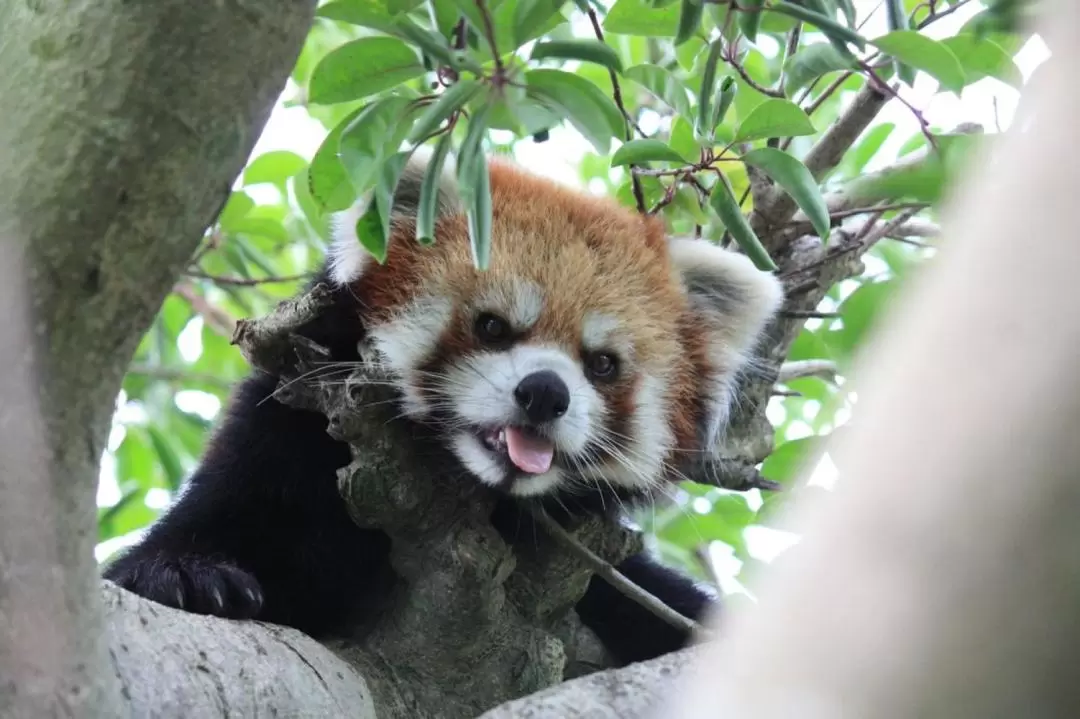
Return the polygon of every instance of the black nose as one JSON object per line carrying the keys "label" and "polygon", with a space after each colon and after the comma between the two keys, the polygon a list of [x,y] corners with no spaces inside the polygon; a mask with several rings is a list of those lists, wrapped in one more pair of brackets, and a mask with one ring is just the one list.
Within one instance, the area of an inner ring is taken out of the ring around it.
{"label": "black nose", "polygon": [[532,423],[542,423],[561,417],[568,409],[570,401],[569,389],[563,380],[553,371],[545,370],[530,374],[523,379],[514,391],[515,399]]}

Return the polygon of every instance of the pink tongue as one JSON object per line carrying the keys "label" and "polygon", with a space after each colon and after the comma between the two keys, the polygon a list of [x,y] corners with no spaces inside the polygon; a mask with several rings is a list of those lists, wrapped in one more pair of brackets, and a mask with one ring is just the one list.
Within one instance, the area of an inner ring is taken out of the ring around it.
{"label": "pink tongue", "polygon": [[552,464],[554,447],[552,443],[548,440],[525,435],[518,427],[506,427],[505,436],[509,458],[522,471],[533,474],[541,474],[549,470]]}

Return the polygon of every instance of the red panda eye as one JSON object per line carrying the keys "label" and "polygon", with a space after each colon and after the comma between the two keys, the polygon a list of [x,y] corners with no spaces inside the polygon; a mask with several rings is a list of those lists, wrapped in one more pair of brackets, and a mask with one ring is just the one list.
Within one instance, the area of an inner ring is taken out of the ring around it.
{"label": "red panda eye", "polygon": [[504,342],[510,338],[511,330],[508,322],[504,319],[496,315],[489,313],[481,313],[476,320],[475,329],[476,333],[480,340],[487,343],[499,343]]}
{"label": "red panda eye", "polygon": [[586,364],[589,373],[594,379],[610,380],[615,376],[618,366],[617,360],[613,355],[606,353],[594,353],[588,357]]}

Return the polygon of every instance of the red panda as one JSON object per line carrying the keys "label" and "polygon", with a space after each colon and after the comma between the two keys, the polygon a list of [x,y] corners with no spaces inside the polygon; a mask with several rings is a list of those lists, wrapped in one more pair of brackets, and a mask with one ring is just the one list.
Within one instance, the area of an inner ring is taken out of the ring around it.
{"label": "red panda", "polygon": [[[645,495],[675,478],[675,459],[713,447],[725,425],[736,378],[783,297],[778,279],[756,269],[746,257],[703,240],[668,238],[661,220],[537,177],[503,160],[490,161],[493,247],[489,270],[474,268],[467,221],[449,166],[439,186],[435,244],[426,248],[415,241],[415,217],[427,156],[413,156],[396,188],[387,260],[381,265],[362,249],[354,230],[366,207],[363,201],[336,217],[333,242],[318,280],[333,286],[335,307],[305,332],[331,349],[336,359],[375,362],[393,378],[406,420],[428,426],[470,475],[511,502],[617,493],[623,496]],[[317,636],[337,631],[347,615],[370,603],[391,583],[386,535],[353,525],[336,490],[336,469],[350,462],[349,450],[326,435],[326,419],[264,399],[274,393],[278,379],[257,372],[241,385],[185,492],[139,543],[109,566],[104,576],[150,599],[187,610],[235,618],[255,617],[296,627]],[[615,591],[595,577],[576,611],[621,662],[637,661],[676,649],[689,639]],[[631,579],[688,617],[698,617],[713,603],[710,593],[643,554],[619,566]]]}
{"label": "red panda", "polygon": [[[448,411],[457,429],[447,438],[458,457],[479,480],[519,496],[541,494],[570,481],[605,482],[641,489],[668,479],[673,457],[714,443],[725,419],[735,376],[782,295],[775,277],[757,270],[747,258],[700,240],[668,240],[661,219],[644,216],[609,200],[584,195],[497,160],[490,164],[495,250],[488,271],[474,270],[466,220],[448,173],[441,193],[436,245],[428,248],[414,241],[415,225],[408,213],[395,218],[386,264],[381,266],[362,250],[354,230],[358,211],[343,213],[330,257],[331,278],[348,287],[366,309],[371,355],[401,381],[407,413],[418,420]],[[406,178],[422,176],[422,160],[415,162]]]}

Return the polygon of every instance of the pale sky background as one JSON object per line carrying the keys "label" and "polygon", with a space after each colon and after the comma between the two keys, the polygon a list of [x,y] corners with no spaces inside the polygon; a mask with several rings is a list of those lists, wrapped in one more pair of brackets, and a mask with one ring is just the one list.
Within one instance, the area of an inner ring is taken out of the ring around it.
{"label": "pale sky background", "polygon": [[[990,77],[964,89],[962,94],[938,93],[936,81],[920,72],[914,88],[902,88],[902,97],[921,110],[932,126],[950,130],[962,122],[977,122],[991,132],[1008,127],[1015,113],[1019,92]],[[572,186],[583,187],[576,162],[593,148],[570,126],[552,129],[549,141],[539,144],[525,140],[514,147],[517,160],[530,170]],[[274,150],[290,150],[310,160],[328,132],[301,107],[286,108],[279,102],[251,156]],[[880,114],[877,122],[893,122],[897,127],[868,168],[888,163],[898,149],[919,128],[915,119],[904,105],[893,100]],[[763,527],[750,527],[745,536],[750,555],[768,562],[798,540],[795,535]],[[725,544],[713,543],[712,556],[723,591],[747,593],[734,577],[742,564]],[[214,397],[201,392],[179,392],[175,400],[180,408],[209,418],[216,415],[220,405]],[[1048,56],[1048,50],[1039,38],[1034,38],[1014,57],[1025,81]],[[113,505],[120,497],[112,456],[104,456],[98,498],[100,506]],[[945,37],[955,32],[980,9],[975,2],[930,27],[931,37]],[[183,356],[196,359],[201,352],[201,324],[196,318],[180,336],[180,350]],[[123,418],[140,412],[129,404],[118,405],[118,416],[108,445],[114,451],[124,437]],[[835,469],[827,455],[817,467],[811,483],[828,488],[835,480]],[[862,35],[871,39],[887,32],[884,9],[878,9],[863,28]],[[135,540],[139,532],[100,544],[97,551],[99,560]],[[149,506],[163,508],[171,500],[166,490],[151,490],[145,500]],[[880,0],[855,0],[860,16],[881,5]],[[784,409],[779,402],[769,408],[770,420],[782,421]],[[762,500],[755,491],[748,499],[755,510]],[[290,83],[282,97],[291,97],[297,88]],[[258,201],[260,188],[246,189]]]}

